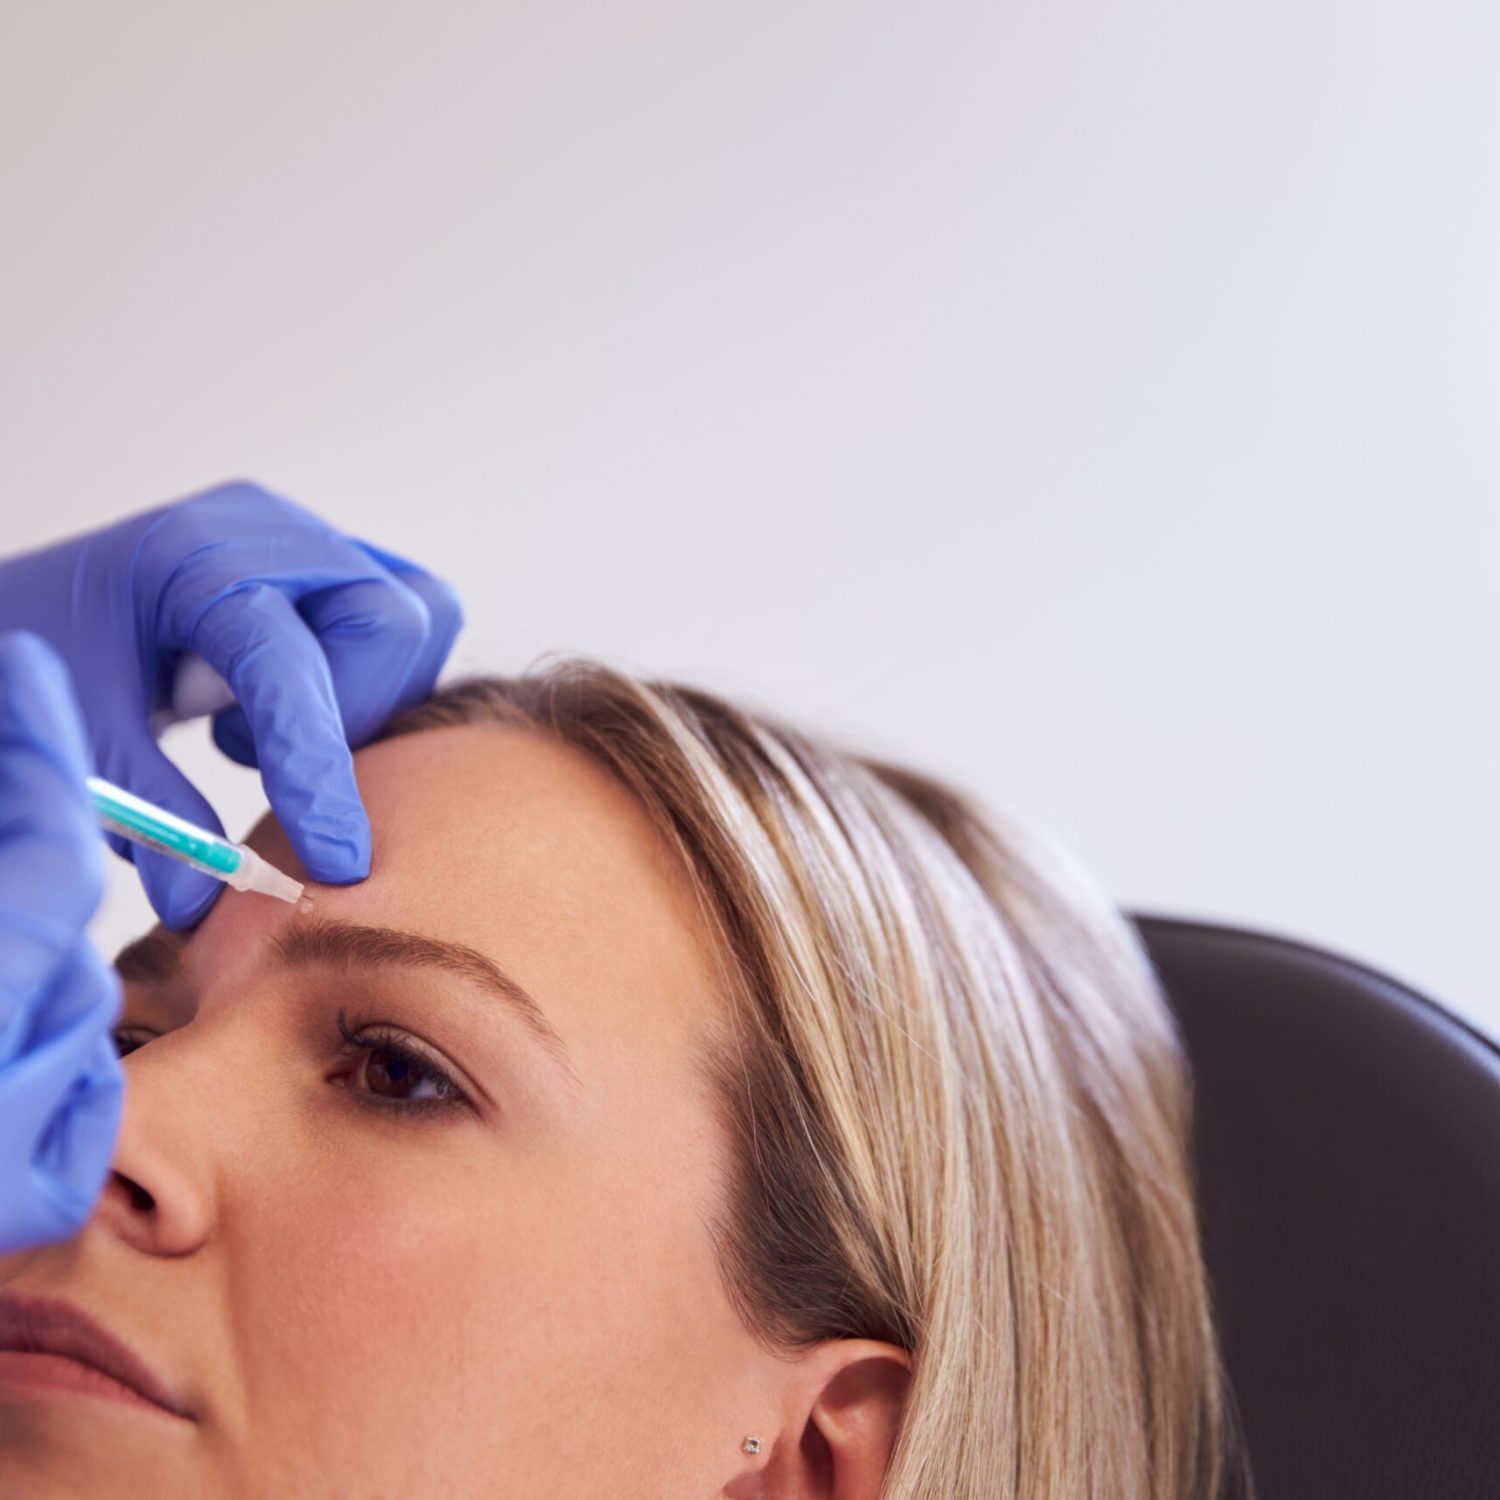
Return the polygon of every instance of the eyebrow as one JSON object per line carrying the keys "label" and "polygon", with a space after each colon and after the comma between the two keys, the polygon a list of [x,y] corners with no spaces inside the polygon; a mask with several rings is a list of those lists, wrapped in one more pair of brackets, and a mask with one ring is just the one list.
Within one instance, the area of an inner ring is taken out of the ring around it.
{"label": "eyebrow", "polygon": [[[563,1041],[531,994],[484,953],[463,944],[388,927],[370,926],[327,920],[295,923],[272,939],[271,946],[283,967],[424,968],[448,973],[479,987],[498,999],[535,1035],[575,1081],[579,1081]],[[124,981],[165,984],[180,972],[183,943],[158,930],[129,943],[116,957],[113,965]]]}

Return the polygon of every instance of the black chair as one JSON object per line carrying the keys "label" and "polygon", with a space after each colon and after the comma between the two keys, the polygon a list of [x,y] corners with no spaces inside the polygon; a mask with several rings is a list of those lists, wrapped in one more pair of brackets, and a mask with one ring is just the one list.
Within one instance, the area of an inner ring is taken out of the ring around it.
{"label": "black chair", "polygon": [[1500,1047],[1430,1000],[1366,966],[1307,944],[1229,926],[1131,912],[1182,1028],[1195,1076],[1197,1177],[1207,1266],[1260,1500],[1496,1500],[1500,1495]]}

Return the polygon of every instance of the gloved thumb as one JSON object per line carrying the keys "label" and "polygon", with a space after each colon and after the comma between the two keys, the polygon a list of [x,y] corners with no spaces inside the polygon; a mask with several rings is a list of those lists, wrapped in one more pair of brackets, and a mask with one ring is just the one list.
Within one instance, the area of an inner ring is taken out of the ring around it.
{"label": "gloved thumb", "polygon": [[[223,835],[223,826],[205,799],[141,726],[139,732],[132,731],[127,741],[110,746],[101,760],[109,768],[102,773],[125,790],[214,833]],[[222,883],[181,861],[111,835],[109,842],[116,852],[134,863],[150,903],[166,927],[178,931],[192,926],[202,919],[223,889]]]}
{"label": "gloved thumb", "polygon": [[100,899],[103,883],[97,829],[84,782],[89,770],[85,730],[64,663],[48,643],[28,631],[0,633],[0,1064],[9,1060],[24,1043],[24,1027],[52,971],[79,940]]}
{"label": "gloved thumb", "polygon": [[120,980],[87,942],[69,953],[52,979],[22,1055],[6,1066],[6,1134],[15,1157],[0,1174],[0,1255],[73,1237],[90,1218],[107,1178],[123,1107],[124,1076],[110,1027],[120,1014]]}

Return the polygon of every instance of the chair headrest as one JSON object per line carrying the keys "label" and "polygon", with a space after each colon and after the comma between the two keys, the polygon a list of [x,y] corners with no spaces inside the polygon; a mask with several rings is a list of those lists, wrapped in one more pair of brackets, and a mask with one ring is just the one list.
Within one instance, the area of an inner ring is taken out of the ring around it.
{"label": "chair headrest", "polygon": [[1205,1254],[1229,1370],[1261,1500],[1500,1497],[1500,1049],[1480,1032],[1398,981],[1335,953],[1263,932],[1159,915],[1127,913],[1144,942],[1179,1022],[1194,1074],[1196,1167]]}

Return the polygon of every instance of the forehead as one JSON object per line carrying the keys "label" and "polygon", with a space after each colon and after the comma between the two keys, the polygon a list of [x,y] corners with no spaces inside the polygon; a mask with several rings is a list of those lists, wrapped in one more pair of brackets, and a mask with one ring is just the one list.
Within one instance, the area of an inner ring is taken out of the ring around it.
{"label": "forehead", "polygon": [[[539,732],[505,726],[473,725],[425,731],[372,745],[355,755],[356,775],[372,828],[371,875],[356,886],[312,886],[318,916],[402,928],[465,944],[492,957],[534,995],[584,1072],[612,1056],[645,1068],[644,1052],[666,1067],[685,1060],[700,1031],[720,1010],[711,941],[686,872],[628,791],[581,752]],[[226,893],[204,925],[203,938],[221,917],[281,923],[296,918],[278,903]],[[279,826],[267,817],[248,842],[301,879],[304,873]]]}
{"label": "forehead", "polygon": [[494,919],[496,898],[504,898],[507,911],[544,904],[558,917],[625,901],[635,880],[645,880],[644,902],[652,908],[676,908],[672,896],[686,894],[685,877],[638,804],[613,777],[579,751],[541,732],[496,725],[467,725],[421,732],[372,745],[355,756],[356,777],[373,827],[372,870],[366,898],[400,887],[399,897],[409,914],[431,914],[451,921]]}

